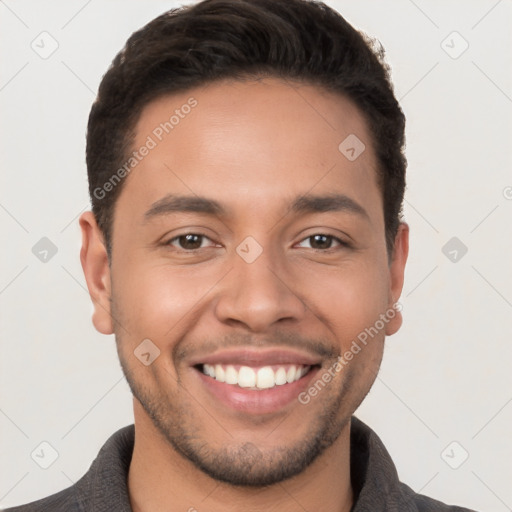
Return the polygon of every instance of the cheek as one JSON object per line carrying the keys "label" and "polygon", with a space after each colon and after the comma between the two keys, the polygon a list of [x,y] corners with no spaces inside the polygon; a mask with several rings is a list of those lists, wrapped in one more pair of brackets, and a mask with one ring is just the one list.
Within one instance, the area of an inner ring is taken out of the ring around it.
{"label": "cheek", "polygon": [[374,265],[349,265],[345,267],[329,268],[319,274],[313,275],[304,272],[302,279],[305,300],[309,307],[319,319],[327,325],[344,347],[357,337],[361,333],[375,325],[381,314],[385,312],[387,305],[388,291],[385,270]]}
{"label": "cheek", "polygon": [[129,269],[120,269],[119,274],[122,278],[115,281],[115,294],[117,307],[126,323],[127,330],[132,339],[139,339],[149,338],[160,346],[172,344],[172,340],[180,336],[183,329],[204,305],[207,300],[209,291],[214,289],[215,285],[219,278],[215,272],[199,272],[189,268],[164,265],[150,266],[146,265],[134,266]]}

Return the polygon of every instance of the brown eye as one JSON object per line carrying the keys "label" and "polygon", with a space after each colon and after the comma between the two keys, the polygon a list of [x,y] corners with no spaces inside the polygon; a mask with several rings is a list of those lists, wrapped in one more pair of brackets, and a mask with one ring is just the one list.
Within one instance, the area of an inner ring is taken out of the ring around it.
{"label": "brown eye", "polygon": [[186,249],[196,249],[201,247],[202,241],[202,236],[194,234],[189,234],[187,235],[183,235],[178,238],[179,243],[181,248]]}
{"label": "brown eye", "polygon": [[209,240],[206,236],[199,234],[192,233],[188,233],[174,238],[165,243],[165,245],[176,247],[176,248],[191,251],[196,250],[205,246],[204,243],[205,241]]}
{"label": "brown eye", "polygon": [[326,249],[330,248],[333,240],[333,237],[326,235],[318,234],[320,235],[314,235],[310,237],[311,241],[310,243],[311,243],[312,248],[317,249]]}
{"label": "brown eye", "polygon": [[349,245],[338,238],[331,235],[319,234],[311,235],[300,242],[299,245],[301,247],[308,247],[305,243],[309,242],[309,247],[316,250],[327,250],[332,248],[336,245],[344,247]]}

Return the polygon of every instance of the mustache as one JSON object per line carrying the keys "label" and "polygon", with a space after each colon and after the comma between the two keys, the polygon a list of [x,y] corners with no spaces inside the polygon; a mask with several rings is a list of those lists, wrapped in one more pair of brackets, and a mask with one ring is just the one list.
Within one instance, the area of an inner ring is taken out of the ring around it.
{"label": "mustache", "polygon": [[239,347],[265,349],[278,347],[281,348],[298,349],[323,359],[334,359],[340,356],[341,352],[339,347],[333,347],[329,341],[321,339],[313,339],[296,333],[286,332],[276,332],[271,335],[261,336],[255,336],[249,333],[226,334],[219,339],[212,339],[192,341],[183,341],[177,344],[173,351],[173,358],[176,364],[188,359],[201,355],[208,355],[220,350],[235,348]]}

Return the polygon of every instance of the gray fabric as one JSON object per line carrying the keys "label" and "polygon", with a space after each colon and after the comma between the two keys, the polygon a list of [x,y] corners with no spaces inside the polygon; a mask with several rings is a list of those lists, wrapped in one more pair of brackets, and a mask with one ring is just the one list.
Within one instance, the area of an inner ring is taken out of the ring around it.
{"label": "gray fabric", "polygon": [[[352,482],[357,498],[351,512],[475,512],[455,506],[449,506],[425,496],[414,493],[408,486],[399,482],[397,472],[389,454],[378,436],[361,421],[353,416],[351,436],[351,474]],[[6,509],[7,512],[131,512],[126,482],[134,444],[134,425],[130,425],[119,430],[107,440],[86,474],[74,485],[58,493],[26,505]]]}

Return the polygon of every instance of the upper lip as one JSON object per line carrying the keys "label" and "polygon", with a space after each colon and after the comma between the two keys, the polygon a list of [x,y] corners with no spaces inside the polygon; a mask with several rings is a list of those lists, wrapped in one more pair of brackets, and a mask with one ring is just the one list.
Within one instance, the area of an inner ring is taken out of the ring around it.
{"label": "upper lip", "polygon": [[317,365],[321,363],[320,359],[311,355],[300,352],[287,349],[279,349],[277,348],[265,350],[257,350],[248,348],[242,349],[238,348],[235,350],[228,350],[220,351],[207,355],[199,356],[191,361],[191,366],[195,366],[201,364],[207,364],[211,365],[220,364],[225,364],[255,366],[264,366],[284,364],[307,365]]}

